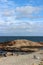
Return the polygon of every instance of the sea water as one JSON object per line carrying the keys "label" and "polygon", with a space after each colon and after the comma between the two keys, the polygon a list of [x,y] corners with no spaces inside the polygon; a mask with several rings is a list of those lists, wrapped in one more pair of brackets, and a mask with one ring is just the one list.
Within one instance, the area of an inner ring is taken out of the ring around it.
{"label": "sea water", "polygon": [[22,39],[29,40],[37,42],[43,42],[43,36],[0,36],[0,42],[12,41],[13,40]]}

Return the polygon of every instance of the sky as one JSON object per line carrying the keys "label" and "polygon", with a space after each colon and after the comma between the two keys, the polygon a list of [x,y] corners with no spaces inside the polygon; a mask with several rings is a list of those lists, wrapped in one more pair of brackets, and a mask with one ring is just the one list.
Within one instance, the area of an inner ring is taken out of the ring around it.
{"label": "sky", "polygon": [[43,36],[43,0],[0,0],[0,36]]}

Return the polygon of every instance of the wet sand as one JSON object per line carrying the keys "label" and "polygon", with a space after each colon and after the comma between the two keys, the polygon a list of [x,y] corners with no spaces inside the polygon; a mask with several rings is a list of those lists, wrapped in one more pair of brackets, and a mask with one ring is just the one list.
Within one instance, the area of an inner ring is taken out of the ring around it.
{"label": "wet sand", "polygon": [[[26,55],[19,55],[17,56],[15,55],[15,56],[13,55],[13,56],[2,57],[2,58],[0,58],[0,65],[33,65],[35,63],[35,65],[38,65],[41,60],[41,59],[34,59],[34,57],[33,56],[36,55],[36,57],[40,57],[40,58],[43,58],[43,53],[42,53],[43,52],[43,50],[38,52],[30,53],[30,54],[26,54]],[[42,54],[41,54],[42,53]]]}

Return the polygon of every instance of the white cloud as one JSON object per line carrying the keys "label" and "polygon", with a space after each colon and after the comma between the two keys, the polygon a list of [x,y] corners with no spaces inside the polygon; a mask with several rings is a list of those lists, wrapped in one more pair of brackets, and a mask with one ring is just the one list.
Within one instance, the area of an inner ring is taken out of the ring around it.
{"label": "white cloud", "polygon": [[[16,7],[16,13],[18,13],[17,18],[27,17],[28,18],[32,18],[33,17],[34,18],[35,14],[37,18],[37,14],[39,14],[42,9],[41,7],[36,7],[38,6],[34,7],[36,6],[22,6],[20,7]],[[18,15],[19,15],[19,16],[18,17]]]}
{"label": "white cloud", "polygon": [[[8,2],[8,0],[1,0],[2,2],[7,2],[7,4],[5,3],[3,5],[0,6],[0,32],[6,32],[7,33],[8,32],[8,33],[14,32],[15,33],[15,32],[39,32],[40,31],[40,32],[43,32],[43,22],[29,21],[28,19],[26,22],[25,20],[20,20],[20,19],[19,20],[17,18],[22,18],[23,16],[24,18],[31,18],[32,17],[34,18],[34,15],[38,14],[38,13],[40,13],[40,12],[42,8],[41,7],[34,7],[34,6],[27,5],[27,6],[15,7],[15,4],[12,4],[12,2]],[[10,4],[8,5],[8,4]],[[10,6],[9,6],[10,5]],[[34,14],[34,15],[33,15]]]}
{"label": "white cloud", "polygon": [[17,6],[16,11],[19,12],[26,14],[30,14],[34,13],[39,12],[39,10],[40,8],[32,6],[21,6],[23,7],[18,7]]}
{"label": "white cloud", "polygon": [[[11,22],[2,22],[1,20],[0,25],[0,32],[9,33],[13,33],[17,32],[21,33],[19,32],[25,33],[23,32],[28,33],[26,32],[30,33],[28,32],[32,33],[36,33],[37,31],[37,34],[40,30],[40,33],[43,32],[43,22],[39,22],[33,21],[35,22],[31,21],[24,22],[18,21],[14,21],[17,23]],[[21,22],[21,23],[20,24],[20,22]]]}

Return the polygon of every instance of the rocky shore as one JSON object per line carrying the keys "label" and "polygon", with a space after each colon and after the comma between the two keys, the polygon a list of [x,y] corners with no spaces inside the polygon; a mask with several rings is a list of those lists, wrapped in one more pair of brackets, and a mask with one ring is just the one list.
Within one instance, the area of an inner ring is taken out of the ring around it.
{"label": "rocky shore", "polygon": [[11,51],[26,51],[24,52],[33,51],[38,51],[40,49],[38,48],[43,48],[43,42],[35,42],[27,40],[14,40],[14,41],[2,42],[0,44],[0,50],[4,50]]}
{"label": "rocky shore", "polygon": [[[0,50],[4,50],[8,52],[5,54],[4,53],[4,57],[1,57],[0,60],[0,65],[39,65],[41,63],[39,62],[43,62],[43,50],[40,50],[40,48],[43,48],[43,42],[35,42],[27,40],[16,40],[12,41],[4,42],[0,43]],[[16,51],[18,53],[15,53]],[[26,53],[29,52],[28,54]],[[13,51],[14,53],[12,53]],[[30,52],[31,52],[31,53],[30,54]],[[34,52],[34,53],[33,54],[33,52]],[[20,55],[20,53],[21,53],[21,54]]]}

